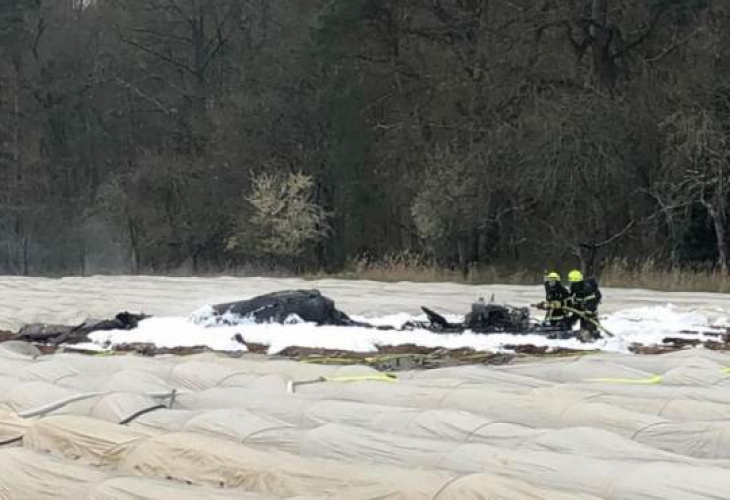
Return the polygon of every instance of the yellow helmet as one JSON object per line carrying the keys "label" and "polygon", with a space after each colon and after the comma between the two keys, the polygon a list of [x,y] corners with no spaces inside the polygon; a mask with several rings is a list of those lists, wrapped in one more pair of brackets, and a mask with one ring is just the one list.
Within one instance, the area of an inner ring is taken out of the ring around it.
{"label": "yellow helmet", "polygon": [[561,279],[560,275],[556,272],[551,272],[546,275],[545,280],[546,281],[561,281]]}
{"label": "yellow helmet", "polygon": [[582,272],[578,270],[574,270],[569,273],[568,277],[568,281],[572,283],[579,282],[583,281],[584,279]]}

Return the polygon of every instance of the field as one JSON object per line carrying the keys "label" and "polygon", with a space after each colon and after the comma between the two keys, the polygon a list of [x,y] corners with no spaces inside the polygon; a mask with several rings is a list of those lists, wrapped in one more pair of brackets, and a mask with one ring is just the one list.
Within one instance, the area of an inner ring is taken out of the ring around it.
{"label": "field", "polygon": [[56,280],[1,278],[0,329],[14,330],[24,323],[37,321],[75,323],[88,316],[107,317],[124,309],[158,316],[141,324],[140,331],[94,334],[96,347],[131,339],[172,346],[205,344],[229,352],[155,357],[104,352],[99,355],[60,353],[40,356],[34,347],[14,343],[0,344],[0,493],[7,499],[182,500],[205,498],[267,500],[312,499],[577,499],[724,498],[730,486],[730,354],[699,348],[657,356],[626,354],[625,346],[639,342],[649,344],[671,333],[727,324],[730,308],[726,295],[706,293],[669,293],[607,288],[603,322],[617,334],[617,339],[590,346],[559,345],[590,350],[590,354],[543,360],[524,358],[498,364],[397,371],[390,376],[364,365],[330,366],[270,358],[228,343],[235,332],[274,355],[301,346],[368,352],[400,343],[414,348],[443,345],[505,352],[504,343],[534,340],[429,335],[425,332],[386,332],[305,325],[244,325],[210,329],[189,320],[206,305],[278,290],[315,287],[336,300],[339,308],[357,317],[390,325],[419,315],[419,305],[429,305],[458,319],[479,296],[521,306],[541,299],[540,286],[472,286],[447,283],[385,283],[362,281],[232,278],[93,277]]}

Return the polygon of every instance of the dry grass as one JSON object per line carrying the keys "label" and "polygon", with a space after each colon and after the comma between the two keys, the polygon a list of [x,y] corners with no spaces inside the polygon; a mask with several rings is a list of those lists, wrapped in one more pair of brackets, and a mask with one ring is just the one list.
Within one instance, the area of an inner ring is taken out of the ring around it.
{"label": "dry grass", "polygon": [[[532,270],[505,265],[486,265],[472,266],[465,275],[461,270],[439,266],[427,257],[414,252],[405,251],[391,254],[379,260],[362,258],[351,261],[343,271],[331,274],[322,272],[308,273],[299,276],[307,280],[326,279],[346,279],[388,282],[452,282],[478,285],[493,284],[533,285],[542,283],[543,275],[542,270]],[[711,292],[730,293],[730,277],[723,276],[717,269],[668,267],[651,260],[636,264],[623,260],[615,260],[604,265],[600,277],[601,286],[627,288],[638,288],[662,291]],[[168,275],[195,276],[240,276],[297,277],[297,272],[274,265],[249,265],[224,269],[199,270],[182,269],[176,273],[167,273]],[[567,273],[567,268],[561,270]]]}
{"label": "dry grass", "polygon": [[[419,254],[408,252],[395,253],[381,260],[359,259],[352,262],[345,271],[334,274],[316,274],[305,276],[309,279],[334,278],[371,280],[389,282],[409,281],[414,282],[452,282],[472,284],[537,284],[542,282],[542,271],[515,270],[506,266],[473,266],[465,275],[461,271],[437,266]],[[722,275],[719,271],[711,269],[666,268],[650,260],[638,265],[632,265],[622,260],[616,260],[605,265],[600,277],[601,286],[628,288],[640,288],[664,291],[715,292],[730,293],[730,279]]]}
{"label": "dry grass", "polygon": [[435,266],[420,254],[406,251],[387,255],[382,260],[372,260],[366,257],[356,259],[349,263],[345,271],[337,274],[341,277],[347,278],[389,282],[401,281],[424,282],[448,282],[452,281],[459,282],[463,281],[463,277],[460,272],[446,268]]}
{"label": "dry grass", "polygon": [[436,265],[430,260],[422,255],[413,252],[406,251],[390,254],[380,260],[373,260],[366,258],[362,258],[351,261],[344,271],[333,274],[310,274],[305,277],[311,279],[331,278],[368,280],[388,282],[451,282],[473,284],[487,284],[491,283],[510,284],[529,284],[540,283],[542,279],[542,273],[532,271],[511,269],[506,266],[491,266],[483,265],[470,267],[466,274],[459,269],[448,268]]}
{"label": "dry grass", "polygon": [[633,288],[641,288],[666,291],[713,292],[730,293],[730,277],[724,276],[718,269],[686,268],[673,267],[669,268],[663,267],[651,260],[636,266],[629,266],[626,261],[616,260],[605,266],[601,276],[601,283],[605,286]]}

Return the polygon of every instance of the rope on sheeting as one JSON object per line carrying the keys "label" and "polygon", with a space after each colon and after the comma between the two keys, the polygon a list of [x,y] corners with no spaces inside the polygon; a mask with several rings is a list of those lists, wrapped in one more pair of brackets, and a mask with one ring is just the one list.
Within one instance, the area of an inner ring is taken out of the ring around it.
{"label": "rope on sheeting", "polygon": [[321,376],[310,380],[295,381],[293,380],[288,382],[287,387],[287,392],[293,394],[297,386],[304,385],[308,385],[328,382],[341,383],[346,383],[368,381],[396,383],[398,380],[395,374],[378,374],[376,375],[352,376],[330,377]]}
{"label": "rope on sheeting", "polygon": [[[111,395],[116,391],[105,391],[103,392],[93,392],[74,395],[29,411],[17,412],[17,415],[22,418],[31,418],[45,415],[62,408],[72,403],[96,397]],[[156,392],[144,394],[148,397],[155,399],[173,399],[178,391],[170,392]]]}

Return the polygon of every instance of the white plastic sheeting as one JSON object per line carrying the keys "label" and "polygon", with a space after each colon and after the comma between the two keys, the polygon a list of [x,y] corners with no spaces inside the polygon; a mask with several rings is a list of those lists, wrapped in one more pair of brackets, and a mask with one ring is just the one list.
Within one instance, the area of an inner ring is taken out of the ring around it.
{"label": "white plastic sheeting", "polygon": [[[496,367],[464,367],[398,374],[398,382],[384,382],[373,369],[360,366],[332,367],[248,357],[238,359],[209,355],[187,357],[85,356],[66,354],[41,357],[24,347],[0,345],[0,443],[0,498],[178,499],[197,498],[289,498],[304,494],[317,498],[380,499],[592,498],[621,499],[670,498],[726,498],[730,485],[730,422],[727,408],[730,355],[700,350],[659,357],[600,355]],[[296,394],[287,393],[287,382],[313,380],[322,376],[330,380],[296,387]],[[52,408],[31,419],[18,418],[17,412]],[[53,404],[83,394],[90,397],[56,408]]]}
{"label": "white plastic sheeting", "polygon": [[158,500],[162,499],[185,500],[213,499],[228,500],[277,500],[276,496],[191,486],[144,478],[114,476],[97,469],[81,466],[23,449],[11,449],[0,452],[0,467],[3,471],[0,477],[0,499],[5,500]]}
{"label": "white plastic sheeting", "polygon": [[[131,475],[173,479],[186,483],[216,486],[228,489],[242,489],[283,496],[305,492],[330,497],[357,499],[386,498],[460,499],[464,495],[492,494],[493,482],[527,492],[536,498],[542,498],[547,494],[516,479],[508,480],[481,473],[467,481],[453,482],[465,475],[425,469],[408,470],[372,464],[372,460],[366,465],[300,457],[291,454],[261,450],[199,433],[168,433],[152,436],[120,426],[80,417],[59,416],[38,420],[24,435],[24,446],[33,450]],[[552,490],[554,498],[580,498],[580,495],[564,495]],[[264,423],[249,419],[252,430]]]}

